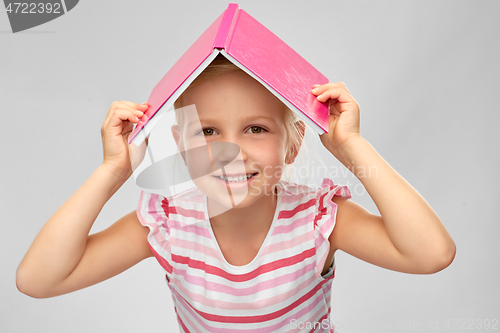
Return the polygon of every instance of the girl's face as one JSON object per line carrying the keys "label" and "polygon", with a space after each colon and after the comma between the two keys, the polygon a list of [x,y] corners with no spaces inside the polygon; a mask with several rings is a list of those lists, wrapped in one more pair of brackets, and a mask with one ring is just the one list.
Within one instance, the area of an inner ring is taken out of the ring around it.
{"label": "girl's face", "polygon": [[[184,123],[182,129],[173,127],[173,134],[196,186],[208,196],[225,207],[247,207],[259,200],[274,193],[275,186],[280,179],[285,163],[286,132],[284,120],[285,106],[261,84],[242,71],[235,71],[222,74],[199,85],[190,88],[185,92],[182,100]],[[233,182],[220,179],[225,174]]]}

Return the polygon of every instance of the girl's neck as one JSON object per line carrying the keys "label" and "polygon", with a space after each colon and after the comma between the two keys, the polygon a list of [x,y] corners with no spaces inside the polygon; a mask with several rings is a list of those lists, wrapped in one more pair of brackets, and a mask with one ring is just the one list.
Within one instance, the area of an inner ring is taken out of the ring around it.
{"label": "girl's neck", "polygon": [[[272,195],[265,195],[258,199],[251,205],[243,208],[237,207],[228,210],[209,219],[213,229],[223,229],[228,231],[232,229],[241,232],[260,232],[268,230],[273,220],[277,206],[278,197],[275,190]],[[209,216],[211,212],[216,211],[215,204],[209,197],[208,200],[208,207]]]}

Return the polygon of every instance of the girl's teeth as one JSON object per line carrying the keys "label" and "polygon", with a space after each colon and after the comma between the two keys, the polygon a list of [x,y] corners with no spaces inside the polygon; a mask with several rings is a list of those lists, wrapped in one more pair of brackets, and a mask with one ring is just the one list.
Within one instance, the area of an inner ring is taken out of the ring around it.
{"label": "girl's teeth", "polygon": [[250,175],[235,177],[218,177],[221,179],[225,181],[232,182],[241,182],[245,181],[253,176],[253,174],[248,174]]}

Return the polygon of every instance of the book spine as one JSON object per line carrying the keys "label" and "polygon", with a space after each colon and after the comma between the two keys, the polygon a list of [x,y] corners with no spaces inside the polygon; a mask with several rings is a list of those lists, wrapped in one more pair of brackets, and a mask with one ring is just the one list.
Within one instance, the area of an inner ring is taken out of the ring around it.
{"label": "book spine", "polygon": [[217,48],[221,49],[224,48],[231,28],[232,27],[235,15],[239,8],[238,4],[230,3],[224,13],[224,15],[220,25],[216,36],[214,41],[213,48]]}
{"label": "book spine", "polygon": [[237,25],[238,25],[238,21],[242,10],[238,10],[234,16],[230,29],[229,29],[227,37],[225,41],[224,49],[227,51],[230,49],[230,45],[233,39],[233,35]]}

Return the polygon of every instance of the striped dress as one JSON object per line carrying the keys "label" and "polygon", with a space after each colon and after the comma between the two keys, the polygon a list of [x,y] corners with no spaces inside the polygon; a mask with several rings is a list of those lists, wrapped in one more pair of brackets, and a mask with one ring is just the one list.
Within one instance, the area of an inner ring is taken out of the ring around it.
{"label": "striped dress", "polygon": [[331,283],[334,276],[335,263],[326,275],[321,275],[329,250],[328,238],[334,228],[337,205],[330,200],[334,196],[351,197],[348,187],[335,185],[330,179],[324,179],[320,187],[314,189],[309,186],[280,181],[278,185],[277,208],[269,231],[256,257],[247,265],[235,266],[228,263],[224,258],[216,240],[208,218],[206,195],[195,188],[167,198],[143,191],[140,197],[137,214],[141,224],[150,228],[148,239],[152,252],[166,273],[166,277],[172,296],[181,332],[208,332],[227,333],[236,332],[336,332],[330,318]]}

